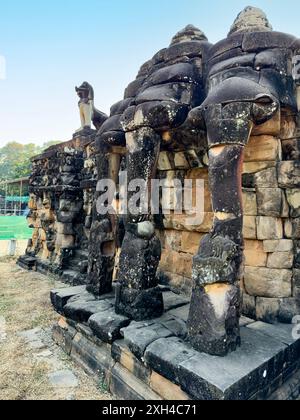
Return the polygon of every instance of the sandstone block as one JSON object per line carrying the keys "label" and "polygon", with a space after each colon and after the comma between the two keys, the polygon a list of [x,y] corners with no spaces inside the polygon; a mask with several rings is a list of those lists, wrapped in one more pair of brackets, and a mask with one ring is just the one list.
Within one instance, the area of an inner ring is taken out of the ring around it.
{"label": "sandstone block", "polygon": [[193,255],[189,254],[169,250],[163,251],[160,264],[160,268],[161,270],[170,272],[187,277],[191,277],[192,269],[192,261]]}
{"label": "sandstone block", "polygon": [[286,192],[287,201],[290,207],[290,216],[294,218],[299,217],[300,217],[300,189],[296,188],[298,189],[287,189]]}
{"label": "sandstone block", "polygon": [[274,117],[270,120],[260,125],[256,126],[254,126],[252,130],[252,134],[253,136],[266,135],[272,135],[274,136],[279,135],[281,126],[281,114],[279,110]]}
{"label": "sandstone block", "polygon": [[257,214],[257,207],[256,194],[254,190],[248,189],[244,189],[243,192],[243,201],[244,215],[256,216]]}
{"label": "sandstone block", "polygon": [[293,252],[276,252],[269,254],[268,258],[267,267],[270,268],[287,269],[291,269],[293,266],[294,256]]}
{"label": "sandstone block", "polygon": [[294,219],[289,219],[285,220],[284,225],[284,231],[286,238],[291,239],[300,239],[300,218],[296,218]]}
{"label": "sandstone block", "polygon": [[249,142],[245,149],[245,156],[244,161],[247,162],[275,161],[279,159],[280,153],[279,140],[272,136],[263,135],[265,136],[255,136],[251,137]]}
{"label": "sandstone block", "polygon": [[187,394],[181,390],[181,388],[157,373],[153,372],[150,379],[150,385],[151,389],[161,396],[164,400],[171,401],[181,401],[190,400]]}
{"label": "sandstone block", "polygon": [[257,218],[257,236],[259,240],[283,239],[283,229],[282,220],[278,218],[270,217],[266,217],[260,216],[258,217]]}
{"label": "sandstone block", "polygon": [[257,200],[258,214],[261,216],[265,216],[280,217],[282,210],[282,190],[278,188],[257,188]]}
{"label": "sandstone block", "polygon": [[287,253],[293,250],[293,241],[291,240],[287,240],[284,239],[280,240],[267,240],[263,241],[263,248],[266,253],[272,253],[285,252]]}
{"label": "sandstone block", "polygon": [[[160,231],[159,238],[160,236],[161,243],[163,248],[174,251],[178,251],[178,252],[182,250],[182,238],[183,232],[178,231],[174,230],[167,230],[163,231]],[[183,251],[186,252],[188,251]]]}
{"label": "sandstone block", "polygon": [[275,167],[271,167],[260,171],[255,174],[254,177],[255,186],[259,188],[276,188],[278,185],[276,168]]}
{"label": "sandstone block", "polygon": [[250,240],[246,240],[245,243],[245,249],[244,253],[245,259],[245,264],[246,266],[257,267],[266,267],[268,255],[267,254],[264,250],[262,241]]}
{"label": "sandstone block", "polygon": [[112,355],[113,359],[125,368],[136,377],[148,385],[150,381],[150,377],[151,373],[150,369],[147,369],[142,362],[141,362],[131,353],[129,349],[124,342],[124,340],[118,340],[113,343],[112,348]]}
{"label": "sandstone block", "polygon": [[195,232],[206,233],[210,231],[213,223],[213,217],[214,217],[213,213],[201,213],[197,215],[191,215],[185,214],[179,215],[174,213],[169,215],[164,215],[164,221],[163,221],[165,229],[172,229],[184,231],[191,231]]}
{"label": "sandstone block", "polygon": [[245,289],[247,293],[252,296],[262,297],[269,298],[282,298],[291,297],[292,291],[292,272],[291,270],[249,267],[245,267],[244,282]]}
{"label": "sandstone block", "polygon": [[198,251],[200,244],[202,237],[203,239],[203,234],[195,232],[182,232],[182,236],[181,251],[195,255]]}
{"label": "sandstone block", "polygon": [[268,298],[264,298],[258,297],[256,301],[256,314],[257,320],[262,321],[269,323],[276,323],[278,319],[279,313],[280,303],[280,299]]}
{"label": "sandstone block", "polygon": [[279,162],[277,167],[278,173],[278,178],[279,186],[283,188],[295,188],[300,187],[300,162],[296,161],[282,161],[284,162]]}
{"label": "sandstone block", "polygon": [[172,165],[167,152],[161,152],[159,156],[158,166],[158,170],[164,171],[173,170]]}
{"label": "sandstone block", "polygon": [[288,115],[284,112],[282,112],[281,118],[280,137],[282,140],[287,139],[291,139],[289,138],[295,137],[297,127],[295,117],[292,115]]}
{"label": "sandstone block", "polygon": [[244,162],[243,167],[243,173],[246,174],[253,174],[267,169],[276,167],[276,161],[266,161],[264,162]]}
{"label": "sandstone block", "polygon": [[283,159],[283,160],[287,161],[296,160],[300,160],[300,141],[297,137],[293,139],[285,140],[282,141]]}
{"label": "sandstone block", "polygon": [[176,154],[175,152],[174,158],[175,168],[182,169],[189,169],[190,167],[187,159],[184,152],[177,152]]}
{"label": "sandstone block", "polygon": [[254,216],[249,216],[245,215],[244,218],[243,234],[245,239],[256,239],[257,237],[256,221],[256,217]]}

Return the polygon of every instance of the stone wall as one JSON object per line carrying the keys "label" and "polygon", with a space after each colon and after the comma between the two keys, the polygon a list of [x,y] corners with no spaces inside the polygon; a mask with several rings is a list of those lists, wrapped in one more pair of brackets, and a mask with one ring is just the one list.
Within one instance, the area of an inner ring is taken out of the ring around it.
{"label": "stone wall", "polygon": [[32,162],[32,174],[30,180],[30,196],[28,221],[33,230],[32,238],[29,242],[27,250],[27,256],[37,258],[37,270],[61,275],[67,281],[73,284],[83,284],[85,280],[85,274],[87,270],[89,230],[91,221],[92,201],[96,183],[92,150],[93,135],[90,137],[77,137],[70,141],[50,148],[41,155],[34,158]]}
{"label": "stone wall", "polygon": [[[245,150],[243,182],[245,257],[244,278],[242,286],[244,298],[244,314],[250,317],[269,322],[274,322],[276,318],[289,323],[292,317],[299,312],[299,261],[300,213],[299,142],[299,134],[296,116],[287,110],[282,110],[273,120],[253,130],[251,139]],[[192,260],[198,249],[201,237],[211,229],[213,218],[208,181],[208,168],[192,169],[182,154],[171,154],[160,160],[160,169],[168,179],[176,178],[205,179],[205,208],[204,221],[201,225],[193,227],[184,225],[185,216],[171,214],[164,219],[164,229],[159,232],[163,247],[163,252],[160,268],[160,273],[163,280],[188,293],[192,286]]]}
{"label": "stone wall", "polygon": [[[245,150],[245,157],[243,181],[244,213],[245,261],[243,286],[244,304],[243,313],[252,318],[273,323],[278,318],[282,321],[290,322],[292,317],[299,312],[300,280],[300,211],[299,136],[296,118],[288,110],[284,110],[271,121],[253,130],[253,134]],[[30,213],[29,222],[33,229],[33,236],[26,253],[38,259],[38,270],[49,271],[62,275],[64,279],[74,285],[86,283],[89,235],[92,221],[93,199],[97,178],[96,161],[97,157],[94,145],[94,135],[87,137],[79,137],[69,142],[51,148],[42,155],[33,159],[33,170],[30,182]],[[198,161],[196,169],[195,158],[187,152],[163,152],[159,155],[158,178],[169,180],[165,185],[172,187],[173,179],[204,179],[205,193],[203,224],[195,226],[186,225],[187,214],[174,214],[174,200],[171,193],[170,203],[163,203],[161,207],[170,207],[170,213],[158,218],[157,227],[163,250],[159,271],[160,283],[167,284],[186,294],[190,294],[192,285],[192,259],[197,252],[202,236],[210,231],[213,219],[208,179],[208,169],[203,162]],[[115,278],[117,274],[117,263],[116,259]]]}

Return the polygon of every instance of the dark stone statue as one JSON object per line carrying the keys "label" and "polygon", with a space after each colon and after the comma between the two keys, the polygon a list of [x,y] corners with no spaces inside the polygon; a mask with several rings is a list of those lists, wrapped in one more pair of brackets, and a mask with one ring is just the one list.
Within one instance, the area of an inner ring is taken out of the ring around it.
{"label": "dark stone statue", "polygon": [[[194,287],[188,324],[189,340],[197,350],[222,357],[240,345],[240,274],[243,252],[242,164],[244,148],[248,141],[253,127],[264,123],[273,117],[281,106],[297,110],[297,91],[299,96],[299,79],[300,47],[295,38],[289,35],[273,31],[265,15],[259,9],[248,7],[236,19],[227,38],[214,45],[210,44],[200,30],[190,25],[174,37],[169,47],[159,52],[148,62],[143,65],[136,80],[128,86],[123,100],[112,107],[110,116],[97,133],[97,147],[101,155],[98,164],[98,180],[109,178],[116,181],[123,155],[126,153],[126,166],[128,173],[128,183],[135,178],[143,179],[148,186],[155,177],[159,153],[164,150],[194,150],[200,160],[205,151],[209,151],[209,170],[214,216],[213,230],[203,239],[193,264]],[[119,219],[116,215],[101,215],[95,206],[94,210],[90,256],[88,290],[96,294],[103,294],[111,290],[115,254],[117,246],[122,242],[118,276],[116,311],[135,320],[142,320],[160,316],[163,311],[163,300],[156,276],[161,253],[160,243],[155,233],[153,214],[127,214]],[[79,91],[83,108],[94,98],[84,84]],[[125,225],[125,236],[120,236],[120,221]],[[105,191],[97,191],[98,199]],[[89,123],[89,119],[84,117],[83,124]]]}
{"label": "dark stone statue", "polygon": [[79,106],[81,123],[81,127],[78,131],[86,130],[87,131],[91,130],[93,124],[98,131],[102,125],[107,118],[107,115],[96,109],[94,105],[94,90],[92,86],[87,82],[83,82],[81,86],[75,88],[76,92],[80,98],[79,102]]}

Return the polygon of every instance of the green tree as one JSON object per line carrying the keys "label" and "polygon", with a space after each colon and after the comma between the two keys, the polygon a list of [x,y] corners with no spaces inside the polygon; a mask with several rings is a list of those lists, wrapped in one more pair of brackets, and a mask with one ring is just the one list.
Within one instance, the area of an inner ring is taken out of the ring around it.
{"label": "green tree", "polygon": [[44,150],[53,145],[60,143],[59,141],[51,141],[46,143],[42,146],[38,146],[33,143],[26,144],[24,145],[17,142],[11,142],[7,143],[4,147],[0,148],[0,182],[26,177],[30,175],[31,167],[31,158],[38,154],[42,153]]}

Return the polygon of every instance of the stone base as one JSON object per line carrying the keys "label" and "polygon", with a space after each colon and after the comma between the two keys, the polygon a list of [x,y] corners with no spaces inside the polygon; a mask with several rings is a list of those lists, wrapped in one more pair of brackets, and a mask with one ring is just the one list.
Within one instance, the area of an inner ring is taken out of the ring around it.
{"label": "stone base", "polygon": [[20,267],[30,271],[36,271],[42,274],[46,275],[51,274],[59,276],[59,280],[72,286],[78,286],[86,284],[86,275],[82,274],[78,271],[70,270],[72,269],[61,270],[57,265],[53,264],[46,260],[41,260],[36,257],[32,257],[26,255],[19,257],[17,263]]}
{"label": "stone base", "polygon": [[53,291],[51,295],[55,308],[64,314],[53,330],[53,338],[68,354],[99,382],[106,386],[118,400],[238,400],[295,399],[299,397],[300,385],[300,339],[294,340],[292,334],[293,326],[281,324],[271,325],[245,318],[241,318],[241,333],[242,345],[238,350],[223,358],[197,352],[186,342],[187,332],[186,323],[189,311],[188,299],[161,288],[165,303],[165,313],[160,317],[147,322],[135,322],[126,317],[115,314],[113,296],[108,294],[97,301],[83,289],[71,288]]}
{"label": "stone base", "polygon": [[35,269],[37,258],[25,255],[18,258],[17,263],[21,268],[31,271]]}
{"label": "stone base", "polygon": [[116,304],[115,308],[117,314],[124,315],[131,319],[138,321],[152,319],[160,316],[163,314],[164,308],[163,297],[161,289],[158,287],[145,290],[138,290],[125,288],[119,283],[116,288]]}

